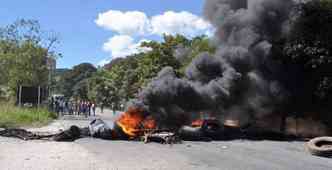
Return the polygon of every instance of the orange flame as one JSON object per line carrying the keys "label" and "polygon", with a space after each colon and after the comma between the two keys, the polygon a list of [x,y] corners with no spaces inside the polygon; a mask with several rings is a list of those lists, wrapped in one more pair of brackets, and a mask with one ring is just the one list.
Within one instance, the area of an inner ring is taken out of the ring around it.
{"label": "orange flame", "polygon": [[157,125],[156,126],[156,121],[150,116],[148,117],[143,121],[143,125],[145,129],[155,129]]}
{"label": "orange flame", "polygon": [[240,127],[240,124],[239,120],[226,119],[224,122],[225,127],[226,126],[233,127]]}
{"label": "orange flame", "polygon": [[191,123],[192,128],[193,127],[201,127],[202,126],[204,121],[202,119],[199,119],[194,121]]}
{"label": "orange flame", "polygon": [[138,108],[132,107],[130,107],[127,112],[124,112],[116,122],[118,126],[120,126],[124,133],[128,135],[130,137],[136,137],[140,135],[142,135],[143,130],[151,129],[155,129],[156,127],[156,121],[151,117],[144,118],[143,115],[143,110]]}

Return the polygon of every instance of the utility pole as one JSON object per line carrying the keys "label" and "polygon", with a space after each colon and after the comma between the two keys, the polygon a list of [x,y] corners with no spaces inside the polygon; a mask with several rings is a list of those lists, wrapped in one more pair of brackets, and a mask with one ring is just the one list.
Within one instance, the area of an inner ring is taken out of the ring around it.
{"label": "utility pole", "polygon": [[38,102],[37,107],[39,108],[40,107],[41,99],[41,88],[42,87],[38,86]]}
{"label": "utility pole", "polygon": [[20,84],[18,92],[18,98],[19,102],[18,100],[19,107],[21,107],[22,103],[21,104],[22,94],[22,87]]}

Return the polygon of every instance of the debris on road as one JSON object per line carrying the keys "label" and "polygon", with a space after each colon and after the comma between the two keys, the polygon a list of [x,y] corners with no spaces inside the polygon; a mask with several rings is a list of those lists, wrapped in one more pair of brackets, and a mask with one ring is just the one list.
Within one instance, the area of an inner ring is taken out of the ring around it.
{"label": "debris on road", "polygon": [[181,140],[175,133],[169,132],[161,132],[157,133],[153,132],[151,133],[146,133],[143,137],[144,143],[148,143],[152,141],[153,142],[158,142],[164,144],[173,144],[180,143],[181,141]]}
{"label": "debris on road", "polygon": [[13,137],[18,138],[24,140],[38,140],[49,139],[55,135],[56,134],[40,133],[33,133],[23,129],[2,129],[4,130],[0,130],[0,136],[9,137]]}
{"label": "debris on road", "polygon": [[152,129],[138,128],[131,129],[129,133],[125,131],[129,129],[123,123],[122,127],[115,123],[113,128],[109,127],[102,119],[96,119],[89,123],[89,127],[80,128],[76,126],[72,126],[68,129],[55,134],[31,132],[23,129],[8,129],[0,130],[0,136],[13,137],[25,140],[45,140],[71,142],[80,138],[89,137],[98,138],[108,140],[131,140],[144,141],[145,143],[154,142],[169,144],[181,143],[181,140],[190,141],[202,141],[223,140],[227,140],[243,138],[255,140],[256,139],[277,139],[294,140],[294,138],[287,138],[287,136],[278,133],[266,132],[268,133],[256,132],[255,130],[251,132],[241,130],[235,127],[231,128],[225,125],[219,124],[215,121],[202,121],[202,126],[197,127],[189,126],[183,126],[177,130],[163,129]]}
{"label": "debris on road", "polygon": [[305,144],[305,147],[312,155],[324,157],[332,157],[332,137],[318,137],[311,140]]}

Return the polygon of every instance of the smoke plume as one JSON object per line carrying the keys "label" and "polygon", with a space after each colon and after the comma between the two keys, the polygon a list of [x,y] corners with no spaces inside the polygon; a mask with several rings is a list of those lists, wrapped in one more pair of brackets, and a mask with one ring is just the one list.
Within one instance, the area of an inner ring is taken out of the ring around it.
{"label": "smoke plume", "polygon": [[[287,30],[287,23],[293,4],[293,0],[248,0],[248,3],[244,0],[206,0],[204,9],[205,17],[216,27],[215,40],[218,44],[218,48],[216,54],[212,55],[205,53],[201,54],[193,60],[186,70],[185,77],[181,79],[177,77],[174,71],[171,67],[165,67],[139,95],[139,99],[134,103],[138,103],[162,122],[169,124],[184,123],[183,121],[179,122],[174,122],[175,118],[180,115],[188,115],[193,114],[203,111],[214,113],[222,117],[232,118],[240,120],[242,125],[247,124],[256,119],[278,112],[285,101],[287,101],[288,92],[279,80],[282,70],[277,62],[271,59],[271,54],[272,42],[282,37]],[[181,52],[182,56],[186,52]]]}

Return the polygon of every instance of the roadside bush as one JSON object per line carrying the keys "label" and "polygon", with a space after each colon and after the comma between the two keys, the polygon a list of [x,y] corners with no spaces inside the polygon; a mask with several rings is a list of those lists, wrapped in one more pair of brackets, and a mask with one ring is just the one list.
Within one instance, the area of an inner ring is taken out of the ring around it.
{"label": "roadside bush", "polygon": [[5,128],[10,128],[26,126],[39,126],[44,125],[48,123],[55,118],[57,118],[55,114],[48,111],[47,109],[43,108],[20,108],[8,103],[0,103],[0,118],[1,116],[0,123],[0,127]]}

